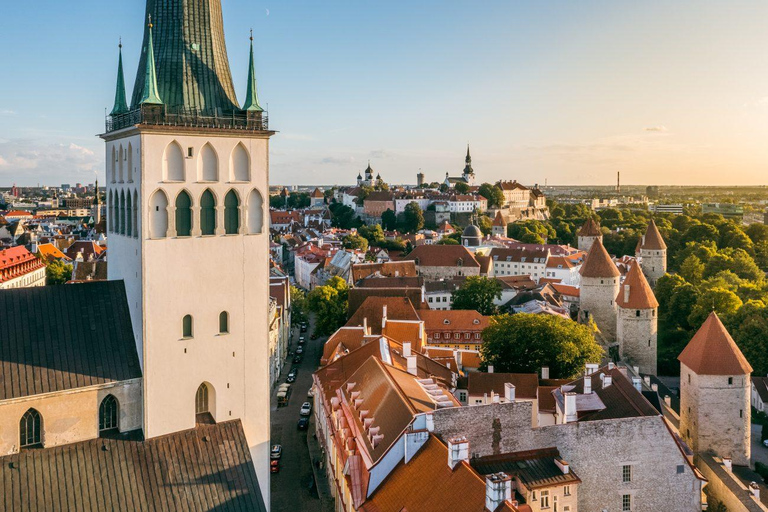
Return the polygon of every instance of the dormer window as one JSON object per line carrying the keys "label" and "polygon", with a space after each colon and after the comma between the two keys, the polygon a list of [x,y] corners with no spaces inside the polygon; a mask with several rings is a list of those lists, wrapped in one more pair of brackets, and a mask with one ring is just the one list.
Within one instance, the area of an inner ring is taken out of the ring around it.
{"label": "dormer window", "polygon": [[449,319],[445,319],[444,322],[445,325],[450,325],[450,321]]}
{"label": "dormer window", "polygon": [[460,257],[457,261],[457,266],[459,267],[463,267],[463,259],[461,258]]}
{"label": "dormer window", "polygon": [[477,325],[481,324],[480,323],[479,319],[474,319],[473,324]]}

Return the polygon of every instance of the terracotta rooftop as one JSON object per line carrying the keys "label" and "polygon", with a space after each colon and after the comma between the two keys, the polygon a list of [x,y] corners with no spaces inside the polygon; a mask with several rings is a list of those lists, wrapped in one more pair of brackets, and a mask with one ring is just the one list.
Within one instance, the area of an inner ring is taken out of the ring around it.
{"label": "terracotta rooftop", "polygon": [[620,273],[613,261],[611,259],[600,240],[598,239],[592,245],[585,261],[580,270],[581,277],[612,278],[619,277]]}
{"label": "terracotta rooftop", "polygon": [[641,269],[639,263],[635,262],[631,267],[619,291],[616,300],[617,306],[627,309],[657,309],[659,305],[654,294]]}
{"label": "terracotta rooftop", "polygon": [[653,219],[651,219],[645,235],[641,238],[640,245],[640,249],[653,250],[666,250],[667,247]]}
{"label": "terracotta rooftop", "polygon": [[481,315],[479,312],[471,310],[420,310],[418,313],[420,319],[424,321],[425,328],[428,332],[445,331],[481,331],[488,327],[490,323],[490,317]]}
{"label": "terracotta rooftop", "polygon": [[503,472],[518,479],[529,489],[540,489],[549,487],[580,483],[580,479],[570,468],[568,473],[564,473],[554,461],[561,458],[557,448],[546,448],[521,452],[488,456],[471,459],[471,465],[479,473],[485,475]]}
{"label": "terracotta rooftop", "polygon": [[371,276],[378,275],[385,277],[414,277],[419,276],[416,267],[413,261],[400,261],[396,262],[356,264],[352,266],[353,283]]}
{"label": "terracotta rooftop", "polygon": [[523,399],[536,399],[539,382],[537,374],[499,373],[472,372],[467,375],[467,390],[470,395],[481,395],[488,394],[490,397],[491,391],[504,397],[505,383],[512,383],[515,387],[516,398]]}
{"label": "terracotta rooftop", "polygon": [[715,312],[712,312],[679,356],[678,360],[698,375],[740,375],[751,374],[753,370],[749,363],[728,332]]}
{"label": "terracotta rooftop", "polygon": [[497,211],[497,212],[492,224],[495,227],[502,227],[506,228],[507,224],[504,219],[502,215],[501,211]]}
{"label": "terracotta rooftop", "polygon": [[462,266],[468,268],[479,268],[480,264],[476,260],[471,252],[465,247],[458,245],[423,245],[415,248],[405,259],[416,262],[419,267],[455,267]]}
{"label": "terracotta rooftop", "polygon": [[599,224],[595,220],[594,218],[589,218],[581,228],[577,231],[577,236],[586,237],[595,237],[602,236],[602,232]]}

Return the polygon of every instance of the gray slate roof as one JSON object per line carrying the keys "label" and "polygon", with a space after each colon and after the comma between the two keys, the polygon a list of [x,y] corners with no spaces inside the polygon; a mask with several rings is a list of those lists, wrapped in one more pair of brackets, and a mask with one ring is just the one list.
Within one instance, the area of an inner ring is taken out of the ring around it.
{"label": "gray slate roof", "polygon": [[141,371],[123,281],[105,281],[82,284],[0,290],[0,400],[66,390],[141,377]]}
{"label": "gray slate roof", "polygon": [[241,423],[236,420],[212,425],[200,425],[193,429],[143,441],[139,431],[113,439],[96,439],[53,448],[30,450],[0,458],[0,510],[33,512],[70,511],[88,512],[117,511],[157,512],[178,511],[260,512],[265,510],[257,478]]}

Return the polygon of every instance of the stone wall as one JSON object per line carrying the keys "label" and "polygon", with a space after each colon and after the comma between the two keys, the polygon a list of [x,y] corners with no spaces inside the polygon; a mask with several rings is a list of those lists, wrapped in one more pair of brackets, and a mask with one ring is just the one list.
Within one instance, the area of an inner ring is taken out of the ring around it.
{"label": "stone wall", "polygon": [[593,319],[606,339],[612,341],[616,339],[616,298],[619,292],[620,284],[620,277],[610,278],[581,277],[580,305],[580,319],[587,320],[587,316]]}
{"label": "stone wall", "polygon": [[603,238],[602,236],[597,237],[593,236],[578,236],[578,249],[588,253],[595,240],[599,239],[602,244]]}
{"label": "stone wall", "polygon": [[448,267],[428,266],[419,266],[419,275],[424,277],[425,281],[438,281],[460,276],[479,276],[480,272],[480,267],[464,267],[452,266]]}
{"label": "stone wall", "polygon": [[652,250],[640,249],[639,255],[642,259],[641,266],[644,274],[652,287],[654,287],[659,278],[666,274],[667,268],[667,257],[666,250]]}
{"label": "stone wall", "polygon": [[[446,409],[434,411],[434,431],[444,439],[461,435],[466,436],[470,443],[470,454],[480,456],[556,447],[564,459],[570,463],[572,471],[583,481],[579,490],[579,510],[589,512],[605,510],[621,511],[622,495],[632,495],[632,512],[656,512],[660,510],[680,512],[699,512],[701,508],[701,482],[686,461],[662,418],[658,416],[584,422],[531,428],[531,402],[516,403]],[[622,483],[622,469],[625,464],[631,466],[632,478],[629,483]]]}
{"label": "stone wall", "polygon": [[708,480],[706,487],[710,495],[725,505],[729,512],[759,512],[768,511],[767,507],[753,497],[748,490],[733,474],[728,472],[720,463],[720,458],[716,459],[710,454],[701,454],[697,459],[697,466]]}
{"label": "stone wall", "polygon": [[632,366],[638,366],[641,373],[656,375],[657,371],[657,350],[658,314],[657,309],[648,309],[640,310],[619,308],[617,310],[617,339],[622,360]]}

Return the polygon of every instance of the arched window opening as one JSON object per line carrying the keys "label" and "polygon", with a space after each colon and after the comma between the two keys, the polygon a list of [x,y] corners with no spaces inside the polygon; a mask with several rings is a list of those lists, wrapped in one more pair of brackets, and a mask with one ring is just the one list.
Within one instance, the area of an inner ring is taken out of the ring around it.
{"label": "arched window opening", "polygon": [[195,405],[196,423],[213,424],[215,421],[212,412],[215,408],[215,393],[212,387],[206,383],[202,383],[197,390],[195,398]]}
{"label": "arched window opening", "polygon": [[126,220],[125,209],[125,195],[124,191],[120,191],[120,203],[118,207],[119,211],[118,213],[119,217],[119,228],[118,230],[119,234],[124,235],[125,233]]}
{"label": "arched window opening", "polygon": [[167,236],[168,228],[168,199],[164,191],[158,190],[152,195],[150,202],[150,238],[164,238]]}
{"label": "arched window opening", "polygon": [[133,211],[131,192],[129,191],[126,198],[125,213],[125,223],[126,221],[125,230],[125,235],[131,237],[129,236],[133,236],[133,218],[132,209]]}
{"label": "arched window opening", "polygon": [[245,182],[250,181],[250,157],[247,150],[242,144],[238,144],[233,151],[231,160],[232,174],[232,181]]}
{"label": "arched window opening", "polygon": [[225,197],[225,212],[224,216],[225,230],[225,234],[238,234],[240,227],[240,201],[235,191],[231,190]]}
{"label": "arched window opening", "polygon": [[123,183],[124,181],[124,158],[125,160],[124,150],[122,144],[119,149],[118,172],[118,182]]}
{"label": "arched window opening", "polygon": [[219,334],[229,334],[229,314],[225,311],[221,311],[219,318]]}
{"label": "arched window opening", "polygon": [[115,221],[114,212],[114,199],[113,190],[109,190],[108,196],[107,215],[108,232],[114,232],[114,225]]}
{"label": "arched window opening", "polygon": [[248,232],[251,234],[259,234],[263,232],[264,203],[262,195],[258,190],[254,189],[250,194],[248,202]]}
{"label": "arched window opening", "polygon": [[166,149],[163,162],[163,176],[166,181],[185,181],[185,174],[184,170],[185,162],[184,155],[182,150],[178,143],[172,142]]}
{"label": "arched window opening", "polygon": [[105,397],[100,404],[99,413],[99,431],[100,435],[114,431],[119,430],[119,405],[117,399],[111,394]]}
{"label": "arched window opening", "polygon": [[117,156],[117,151],[114,145],[112,148],[112,153],[110,173],[110,179],[111,183],[115,183],[116,181],[118,157]]}
{"label": "arched window opening", "polygon": [[137,191],[134,191],[133,196],[132,222],[133,229],[132,234],[133,238],[138,238],[138,195]]}
{"label": "arched window opening", "polygon": [[133,182],[133,153],[132,146],[129,142],[128,148],[126,154],[127,158],[126,171],[126,176],[129,183]]}
{"label": "arched window opening", "polygon": [[189,195],[186,191],[183,191],[177,196],[175,205],[176,209],[176,234],[180,237],[186,237],[191,236],[192,222],[191,199]]}
{"label": "arched window opening", "polygon": [[218,156],[210,144],[206,144],[200,152],[198,161],[199,175],[199,179],[203,181],[218,181]]}
{"label": "arched window opening", "polygon": [[184,315],[182,323],[182,338],[193,338],[193,319],[191,315]]}
{"label": "arched window opening", "polygon": [[214,235],[216,227],[216,204],[214,196],[210,190],[206,190],[201,197],[200,206],[200,226],[202,235]]}
{"label": "arched window opening", "polygon": [[29,448],[42,447],[42,418],[39,412],[34,409],[29,409],[22,417],[20,421],[20,449]]}

